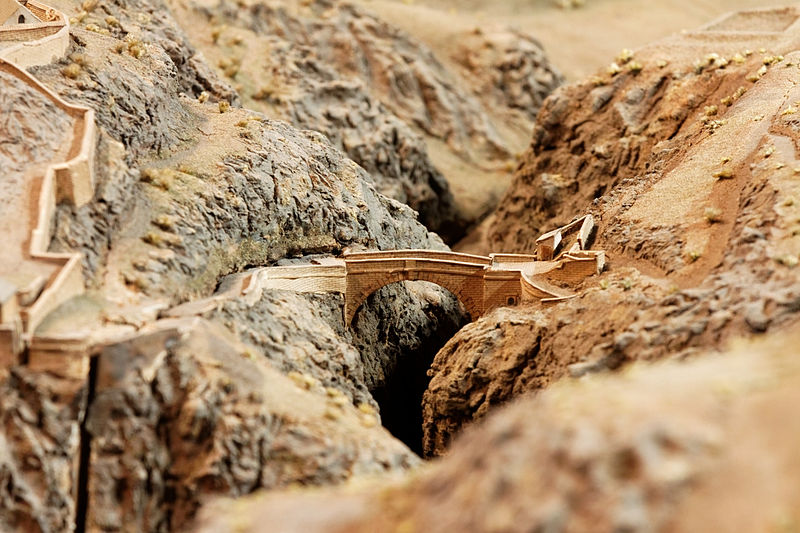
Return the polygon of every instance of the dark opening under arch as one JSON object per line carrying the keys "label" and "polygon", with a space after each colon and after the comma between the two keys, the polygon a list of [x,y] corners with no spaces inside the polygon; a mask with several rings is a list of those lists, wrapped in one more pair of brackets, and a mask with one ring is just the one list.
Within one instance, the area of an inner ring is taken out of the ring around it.
{"label": "dark opening under arch", "polygon": [[367,327],[377,319],[386,322],[378,326],[381,336],[380,341],[400,349],[394,367],[387,372],[384,382],[370,391],[379,406],[383,426],[417,454],[423,455],[422,442],[422,397],[431,379],[427,374],[435,356],[442,347],[467,321],[463,305],[458,313],[440,313],[432,316],[430,309],[424,310],[428,320],[429,334],[420,342],[414,342],[406,332],[396,330],[393,326],[407,311],[402,307],[385,313],[386,306],[379,305],[380,299],[392,297],[388,292],[399,283],[406,284],[406,282],[397,282],[387,285],[374,292],[359,309],[353,322],[353,329],[357,337],[361,327]]}
{"label": "dark opening under arch", "polygon": [[25,22],[25,16],[21,14],[18,18],[18,23],[20,24],[24,24]]}
{"label": "dark opening under arch", "polygon": [[[431,283],[447,291],[455,297],[469,315],[472,321],[482,316],[482,298],[475,298],[469,291],[463,291],[462,280],[468,276],[460,275],[444,275],[434,272],[427,272],[423,270],[410,271],[395,271],[379,279],[374,279],[368,276],[366,285],[359,285],[358,291],[355,289],[356,283],[351,281],[357,278],[357,274],[348,274],[348,283],[346,299],[345,320],[347,326],[355,320],[361,307],[371,295],[384,287],[400,282],[409,281],[421,281]],[[480,285],[480,296],[482,297],[482,290],[483,282],[481,278]]]}

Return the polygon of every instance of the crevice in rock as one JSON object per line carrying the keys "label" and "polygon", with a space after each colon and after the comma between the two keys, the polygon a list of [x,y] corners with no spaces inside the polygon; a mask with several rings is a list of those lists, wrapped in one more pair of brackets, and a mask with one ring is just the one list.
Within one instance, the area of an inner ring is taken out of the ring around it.
{"label": "crevice in rock", "polygon": [[[464,308],[452,294],[438,286],[427,282],[414,282],[452,298],[451,306],[429,305],[420,310],[425,316],[421,321],[419,315],[414,319],[402,302],[395,302],[390,311],[375,304],[377,292],[369,298],[366,307],[365,322],[371,322],[377,318],[378,324],[372,323],[379,333],[378,337],[371,340],[372,345],[378,344],[385,345],[387,353],[393,353],[393,361],[384,368],[384,378],[370,386],[370,392],[379,408],[383,426],[418,455],[423,456],[423,424],[422,397],[430,382],[428,372],[437,353],[468,321]],[[357,341],[356,346],[364,354],[365,346]],[[357,314],[355,322],[360,322]],[[375,316],[376,311],[381,317]]]}
{"label": "crevice in rock", "polygon": [[409,356],[407,360],[400,363],[395,371],[387,380],[384,386],[372,391],[373,397],[379,405],[383,425],[386,429],[418,455],[422,456],[423,449],[422,444],[423,433],[422,426],[422,398],[431,378],[427,377],[427,371],[440,345],[431,345],[417,353]]}
{"label": "crevice in rock", "polygon": [[98,362],[97,357],[91,357],[87,382],[87,393],[85,407],[80,422],[80,453],[77,479],[76,498],[75,533],[84,533],[86,529],[86,523],[88,511],[88,501],[89,493],[88,488],[91,446],[91,435],[87,427],[87,423],[89,416],[89,411],[95,399],[95,391],[97,380],[97,370]]}

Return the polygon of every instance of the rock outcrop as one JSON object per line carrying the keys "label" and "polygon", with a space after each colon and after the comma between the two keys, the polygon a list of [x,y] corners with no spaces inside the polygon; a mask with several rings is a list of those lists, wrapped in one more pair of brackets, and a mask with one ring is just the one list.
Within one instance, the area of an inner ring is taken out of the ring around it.
{"label": "rock outcrop", "polygon": [[[682,163],[696,152],[689,147],[694,146],[705,152],[718,151],[720,157],[706,162],[707,172],[702,193],[706,193],[715,171],[742,166],[743,173],[750,171],[745,163],[757,158],[758,145],[748,144],[741,154],[726,154],[723,140],[740,132],[746,111],[759,126],[750,135],[755,142],[762,139],[771,121],[787,121],[786,115],[777,115],[790,105],[780,72],[791,60],[783,57],[798,48],[790,28],[794,12],[778,9],[763,16],[756,12],[729,15],[730,21],[666,39],[635,52],[624,50],[608,68],[587,80],[558,89],[542,106],[533,134],[533,139],[510,188],[499,207],[489,234],[489,246],[520,250],[531,250],[534,240],[545,228],[561,225],[622,183],[644,189]],[[742,24],[753,27],[764,26],[764,37],[739,32]],[[760,106],[760,97],[774,94],[773,106]],[[773,17],[786,23],[775,28],[771,27]],[[690,196],[675,188],[675,199]],[[724,40],[715,38],[720,31],[727,34]],[[732,160],[721,163],[726,156]]]}
{"label": "rock outcrop", "polygon": [[[391,25],[358,7],[337,1],[314,2],[251,2],[236,4],[198,2],[170,4],[183,20],[208,29],[208,35],[193,33],[193,41],[218,67],[218,71],[234,83],[247,106],[296,125],[321,132],[371,174],[379,191],[416,209],[423,224],[452,242],[475,217],[451,191],[452,185],[460,185],[461,172],[449,161],[455,159],[465,166],[477,164],[470,172],[479,172],[482,166],[501,164],[514,156],[518,146],[499,132],[507,130],[495,116],[527,127],[541,100],[562,81],[546,60],[538,42],[520,33],[481,40],[487,57],[471,57],[463,76],[448,71],[431,52]],[[489,86],[478,86],[473,80],[485,75]],[[429,150],[428,138],[447,148]]]}
{"label": "rock outcrop", "polygon": [[[386,396],[372,397],[387,387],[407,360],[427,367],[437,348],[459,327],[464,315],[456,300],[443,290],[421,285],[385,287],[362,306],[353,331],[345,330],[337,297],[305,297],[268,290],[256,303],[233,296],[208,312],[187,312],[184,306],[215,296],[228,275],[290,257],[320,253],[337,254],[346,249],[445,248],[442,240],[419,223],[415,211],[377,192],[369,174],[317,132],[305,131],[239,107],[236,93],[204,64],[161,3],[87,3],[74,7],[73,48],[61,63],[31,69],[35,76],[67,99],[95,107],[100,134],[97,144],[95,198],[83,207],[58,205],[53,249],[82,251],[88,293],[65,303],[42,323],[30,355],[33,366],[14,368],[0,379],[5,394],[0,410],[5,422],[4,492],[0,495],[0,525],[8,530],[173,531],[182,527],[208,495],[242,495],[260,488],[335,484],[359,476],[400,472],[416,466],[419,457],[380,425]],[[47,143],[12,156],[23,168]],[[53,116],[48,130],[56,141],[60,119]]]}
{"label": "rock outcrop", "polygon": [[560,377],[617,368],[629,361],[689,356],[701,349],[719,349],[730,339],[797,323],[800,291],[795,270],[800,252],[797,236],[798,161],[794,146],[798,93],[795,87],[798,44],[792,30],[766,32],[764,37],[737,32],[738,24],[771,24],[784,19],[786,29],[797,17],[792,9],[735,14],[709,27],[623,55],[617,66],[593,79],[564,88],[546,101],[535,128],[532,146],[494,220],[489,236],[491,246],[529,253],[539,233],[589,209],[599,222],[597,246],[608,251],[610,271],[577,299],[544,310],[507,310],[484,318],[457,334],[437,357],[431,370],[432,380],[424,400],[426,453],[441,454],[458,428],[525,390],[538,390]]}
{"label": "rock outcrop", "polygon": [[[735,525],[762,531],[795,523],[800,496],[794,483],[800,430],[794,418],[800,365],[779,351],[797,341],[800,286],[795,269],[800,261],[800,161],[796,156],[800,11],[792,8],[737,14],[634,53],[625,51],[606,72],[543,99],[560,81],[534,38],[515,30],[483,28],[461,35],[446,61],[362,8],[332,0],[191,2],[66,0],[58,5],[72,20],[70,55],[57,63],[31,69],[31,74],[66,98],[96,109],[95,197],[85,205],[56,207],[52,251],[81,251],[87,291],[61,305],[33,330],[17,363],[0,371],[0,529],[49,532],[180,531],[194,526],[212,531],[306,530],[579,531],[588,529],[689,531]],[[450,293],[424,282],[384,286],[363,303],[349,326],[338,294],[303,294],[261,287],[252,269],[368,249],[448,248],[432,228],[451,240],[481,215],[500,186],[491,180],[514,160],[516,138],[541,107],[532,141],[503,204],[488,224],[488,251],[530,252],[539,233],[590,211],[598,223],[597,247],[608,251],[610,270],[578,287],[580,295],[548,306],[500,308],[464,328],[464,309]],[[25,90],[0,75],[0,111],[14,107],[0,119],[0,162],[14,174],[2,190],[62,144],[69,120],[24,95]],[[417,453],[448,456],[399,484],[380,484],[420,466]],[[746,345],[754,354],[730,353],[730,339],[763,334],[774,339]],[[642,361],[693,359],[718,350],[725,356],[642,368]],[[208,511],[194,523],[207,499],[240,499]],[[377,475],[375,485],[327,488]],[[28,292],[32,298],[49,277],[41,274]],[[639,362],[623,375],[595,376]],[[317,486],[315,494],[276,491]],[[466,208],[464,188],[481,201]]]}
{"label": "rock outcrop", "polygon": [[463,70],[461,77],[477,81],[475,94],[482,100],[485,108],[491,110],[491,115],[496,122],[501,116],[506,119],[504,123],[524,128],[528,121],[534,121],[545,100],[563,81],[557,70],[550,66],[541,44],[532,36],[516,28],[492,28],[478,28],[461,36],[457,41],[458,47],[452,58]]}
{"label": "rock outcrop", "polygon": [[0,529],[7,531],[38,531],[45,532],[72,531],[75,525],[77,507],[76,490],[80,456],[80,424],[87,400],[87,389],[85,381],[65,378],[17,367],[0,381],[0,404],[2,455],[0,459]]}
{"label": "rock outcrop", "polygon": [[[306,374],[290,373],[288,377],[275,370],[265,359],[214,324],[193,318],[153,324],[152,331],[132,340],[106,346],[98,357],[95,389],[86,424],[90,438],[87,530],[181,531],[205,498],[211,495],[241,496],[260,488],[283,488],[295,485],[327,485],[357,476],[400,471],[419,462],[417,458],[380,426],[375,408],[364,402],[357,408],[337,389],[326,387]],[[315,358],[327,353],[320,350]]]}
{"label": "rock outcrop", "polygon": [[289,494],[262,494],[210,507],[194,531],[258,533],[271,530],[320,532],[333,531],[533,531],[555,529],[562,531],[693,531],[709,528],[721,531],[755,531],[794,526],[799,519],[800,493],[793,480],[800,468],[795,451],[800,442],[800,424],[791,414],[800,396],[800,365],[783,347],[798,341],[796,334],[746,346],[737,351],[684,364],[675,362],[646,367],[640,364],[621,375],[560,383],[534,397],[527,395],[463,433],[447,456],[406,483]]}

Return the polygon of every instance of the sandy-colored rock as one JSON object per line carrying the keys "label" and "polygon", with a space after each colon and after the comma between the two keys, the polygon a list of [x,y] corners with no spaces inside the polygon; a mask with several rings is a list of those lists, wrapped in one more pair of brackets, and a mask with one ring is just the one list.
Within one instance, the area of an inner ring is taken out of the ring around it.
{"label": "sandy-colored rock", "polygon": [[[269,360],[274,366],[285,374],[309,376],[323,388],[336,389],[355,406],[366,404],[374,408],[379,418],[384,413],[372,395],[380,394],[379,402],[386,400],[386,409],[407,407],[406,396],[414,386],[406,381],[393,392],[399,396],[395,402],[382,393],[392,383],[399,368],[429,366],[437,345],[435,341],[428,343],[423,340],[452,335],[459,327],[463,318],[462,312],[452,296],[431,284],[408,283],[401,287],[386,287],[379,291],[361,307],[357,325],[352,329],[345,327],[342,311],[343,297],[337,294],[298,294],[290,291],[264,290],[256,300],[249,296],[234,297],[214,301],[213,305],[201,305],[197,302],[165,311],[166,316],[201,316],[222,325]],[[396,413],[402,418],[417,419],[413,412]],[[424,385],[414,393],[421,396]]]}
{"label": "sandy-colored rock", "polygon": [[[442,241],[419,224],[412,210],[375,192],[369,174],[331,146],[325,138],[236,108],[220,115],[217,104],[203,103],[181,96],[181,70],[171,62],[178,49],[183,57],[191,54],[167,18],[162,16],[146,25],[150,42],[147,56],[138,59],[108,49],[107,38],[84,31],[83,49],[97,58],[84,66],[88,80],[58,81],[72,97],[75,86],[84,84],[80,98],[89,103],[109,96],[120,105],[102,110],[101,123],[119,143],[102,136],[98,152],[98,192],[92,202],[80,209],[60,206],[55,238],[59,248],[84,250],[84,262],[94,290],[91,300],[79,305],[95,321],[137,326],[146,321],[118,308],[118,300],[136,306],[175,303],[210,296],[223,276],[253,266],[266,264],[290,256],[324,252],[337,254],[346,247],[381,249],[412,248],[443,248]],[[441,289],[411,292],[397,285],[380,290],[364,307],[355,332],[351,335],[340,321],[341,302],[335,299],[307,301],[267,296],[254,308],[232,302],[220,309],[220,320],[243,340],[258,347],[284,372],[304,371],[347,395],[355,403],[375,404],[370,393],[382,394],[389,410],[392,394],[383,392],[402,359],[427,367],[436,350],[457,328],[462,318],[457,302]],[[298,335],[322,354],[309,362],[292,343],[269,342],[269,335]],[[72,308],[48,323],[55,332],[71,331]],[[129,125],[161,105],[169,111],[130,133]],[[412,435],[406,439],[418,448],[421,422],[416,414]],[[124,79],[128,89],[123,93],[118,85],[95,82],[109,77]],[[150,162],[161,151],[172,154],[165,162]],[[418,405],[425,383],[412,387]],[[55,72],[45,67],[37,72],[47,80]],[[119,20],[137,19],[132,12],[123,12]],[[117,109],[131,110],[131,116],[121,115]],[[313,336],[325,330],[324,341]],[[177,35],[171,42],[163,36]]]}
{"label": "sandy-colored rock", "polygon": [[[538,42],[518,32],[480,40],[488,56],[472,57],[465,71],[450,71],[432,52],[386,21],[357,6],[337,1],[322,0],[314,2],[249,2],[238,5],[204,1],[170,4],[183,22],[205,30],[192,32],[192,40],[239,90],[245,105],[300,127],[320,131],[371,174],[379,191],[418,210],[422,223],[448,240],[461,236],[466,226],[492,206],[505,182],[501,179],[477,180],[470,175],[492,166],[504,166],[519,149],[518,130],[527,130],[541,101],[562,79],[548,63]],[[473,47],[472,39],[465,35],[464,48]],[[486,192],[479,200],[472,187]]]}
{"label": "sandy-colored rock", "polygon": [[531,35],[516,28],[489,27],[476,29],[453,39],[457,49],[451,53],[452,60],[463,69],[462,77],[475,85],[474,92],[491,112],[493,120],[499,122],[501,117],[506,119],[502,122],[520,128],[535,120],[545,98],[564,81],[559,72],[550,66],[541,43]]}
{"label": "sandy-colored rock", "polygon": [[798,341],[796,333],[695,362],[636,366],[620,376],[599,377],[561,383],[534,397],[527,396],[464,433],[447,456],[407,482],[310,493],[256,495],[235,503],[220,503],[207,511],[195,530],[206,532],[323,531],[566,531],[767,531],[795,527],[800,519],[800,489],[795,481],[800,465],[795,451],[800,443],[800,425],[791,414],[800,396],[800,365],[783,347]]}
{"label": "sandy-colored rock", "polygon": [[[775,352],[794,344],[800,308],[797,156],[800,12],[793,8],[740,13],[617,59],[616,65],[549,98],[539,113],[533,143],[501,208],[486,226],[492,251],[530,251],[538,233],[590,211],[598,223],[598,246],[608,250],[610,270],[582,284],[579,297],[548,307],[499,309],[460,331],[464,312],[450,293],[425,283],[385,286],[364,302],[351,325],[342,318],[342,296],[236,288],[250,269],[366,249],[447,248],[432,228],[451,238],[491,204],[545,95],[560,81],[534,38],[524,32],[485,25],[454,34],[451,45],[434,52],[363,8],[336,1],[187,2],[58,0],[57,8],[73,18],[69,55],[30,74],[66,98],[95,108],[98,129],[93,200],[80,207],[58,206],[52,250],[81,252],[88,292],[65,303],[33,330],[17,367],[1,369],[0,529],[34,531],[177,531],[189,527],[208,497],[240,498],[260,489],[275,491],[255,518],[248,498],[201,528],[370,531],[619,530],[777,529],[797,522],[797,427],[791,418],[800,366]],[[2,76],[0,131],[0,162],[13,169],[3,188],[36,193],[38,174],[20,187],[19,175],[73,149],[62,133],[70,124]],[[451,455],[403,483],[304,495],[280,490],[358,483],[366,476],[407,473],[420,463],[414,452]],[[626,371],[634,360],[696,359],[716,349],[726,357]],[[774,339],[746,347],[756,355],[729,353],[729,340],[744,335]],[[2,212],[27,237],[29,228],[17,207]],[[43,274],[25,298],[52,278]],[[453,436],[477,421],[453,447]]]}
{"label": "sandy-colored rock", "polygon": [[88,413],[87,426],[90,436],[87,531],[179,531],[203,501],[211,495],[240,496],[262,488],[335,484],[356,476],[398,472],[418,463],[418,459],[379,425],[373,409],[358,409],[340,393],[334,395],[308,374],[294,373],[288,377],[275,370],[260,353],[242,344],[217,325],[197,319],[182,319],[155,324],[133,340],[105,346],[98,357],[94,398]]}
{"label": "sandy-colored rock", "polygon": [[[599,222],[596,246],[607,250],[609,270],[577,299],[538,312],[518,310],[487,317],[458,333],[438,356],[431,370],[432,383],[425,397],[426,453],[443,453],[449,439],[461,425],[523,391],[540,389],[560,377],[617,368],[629,361],[691,356],[699,350],[722,348],[728,339],[798,322],[796,262],[800,253],[795,200],[800,191],[794,169],[800,166],[792,142],[796,121],[798,44],[794,27],[797,11],[780,9],[731,15],[711,26],[646,47],[619,62],[623,71],[566,87],[547,100],[535,127],[533,144],[493,222],[490,245],[529,253],[539,233],[590,209]],[[736,31],[739,23],[772,31],[770,40]]]}
{"label": "sandy-colored rock", "polygon": [[76,520],[78,482],[77,477],[81,446],[80,418],[87,401],[87,384],[81,380],[64,379],[18,367],[0,381],[0,418],[2,422],[0,438],[0,531],[33,531],[45,533],[72,531]]}
{"label": "sandy-colored rock", "polygon": [[[241,495],[261,487],[334,484],[354,477],[406,470],[418,464],[417,455],[381,427],[381,408],[369,393],[386,385],[402,357],[428,359],[463,318],[457,302],[441,290],[388,286],[362,307],[358,332],[346,332],[337,299],[308,299],[271,293],[251,307],[233,299],[206,320],[185,317],[167,325],[156,320],[176,304],[211,296],[226,275],[296,255],[340,252],[345,248],[445,248],[440,238],[421,225],[411,208],[378,193],[366,171],[339,151],[320,133],[300,130],[238,107],[234,93],[201,62],[161,4],[138,3],[95,6],[73,29],[73,48],[63,62],[33,69],[34,75],[66,98],[95,107],[100,132],[95,157],[97,183],[95,199],[82,207],[58,206],[54,249],[82,251],[89,292],[57,309],[38,330],[55,353],[36,354],[37,365],[47,356],[52,371],[88,369],[88,357],[99,351],[93,370],[78,383],[75,399],[52,398],[47,372],[27,377],[25,368],[12,370],[0,413],[8,422],[3,433],[8,445],[0,521],[4,528],[37,531],[175,531],[192,516],[207,494]],[[72,353],[58,353],[58,338],[82,339],[87,343]],[[66,63],[80,66],[75,77],[61,74]],[[30,165],[32,151],[22,151],[19,165]],[[56,115],[50,134],[55,138],[60,124]],[[57,406],[39,406],[40,396]],[[194,97],[204,91],[211,93],[208,99]],[[370,347],[359,352],[355,343]]]}
{"label": "sandy-colored rock", "polygon": [[[534,129],[532,142],[488,232],[489,246],[525,251],[532,248],[533,241],[542,231],[566,222],[623,183],[628,193],[650,189],[662,200],[670,199],[674,205],[660,210],[649,198],[639,200],[627,220],[650,226],[681,225],[702,217],[701,204],[717,181],[713,175],[724,168],[736,169],[739,180],[727,182],[730,189],[747,180],[749,162],[759,162],[760,143],[768,141],[769,125],[788,121],[781,112],[792,103],[791,86],[793,60],[783,58],[799,48],[792,29],[795,11],[776,9],[771,16],[730,14],[730,19],[743,18],[739,23],[765,30],[763,38],[724,26],[704,28],[658,42],[614,60],[619,72],[611,67],[582,82],[563,87],[546,100]],[[745,142],[735,154],[729,141],[734,138]],[[773,17],[786,23],[776,29],[770,26]],[[689,204],[695,200],[694,213],[689,213]],[[645,206],[652,203],[653,212],[645,212]],[[681,217],[692,214],[688,221]],[[718,38],[720,30],[726,38]]]}

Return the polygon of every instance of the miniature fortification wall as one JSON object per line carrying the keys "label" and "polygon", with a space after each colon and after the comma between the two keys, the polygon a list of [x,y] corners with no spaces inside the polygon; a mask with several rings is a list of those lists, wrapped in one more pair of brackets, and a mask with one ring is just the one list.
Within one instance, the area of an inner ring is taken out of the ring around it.
{"label": "miniature fortification wall", "polygon": [[[45,21],[39,24],[27,24],[0,30],[0,71],[16,78],[45,97],[54,105],[73,118],[74,127],[66,161],[48,165],[43,176],[35,208],[36,227],[32,230],[28,252],[30,259],[56,265],[59,269],[47,280],[36,300],[26,306],[20,306],[19,317],[0,324],[0,361],[14,360],[26,343],[30,343],[34,332],[45,316],[65,301],[83,292],[84,286],[80,253],[49,253],[52,223],[57,203],[67,202],[79,207],[90,201],[94,193],[94,154],[97,135],[94,112],[91,108],[69,104],[23,69],[32,66],[46,64],[63,55],[69,46],[69,25],[65,16],[43,4],[30,0],[27,6],[36,16]],[[1,46],[12,42],[11,46]]]}
{"label": "miniature fortification wall", "polygon": [[0,57],[24,69],[32,66],[45,65],[63,56],[69,47],[69,23],[65,15],[49,7],[34,0],[29,0],[26,7],[43,22],[0,28]]}

